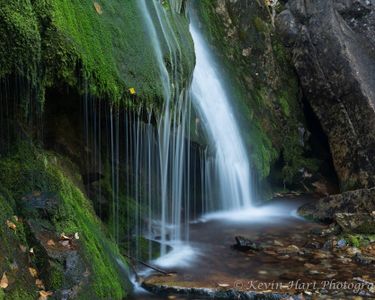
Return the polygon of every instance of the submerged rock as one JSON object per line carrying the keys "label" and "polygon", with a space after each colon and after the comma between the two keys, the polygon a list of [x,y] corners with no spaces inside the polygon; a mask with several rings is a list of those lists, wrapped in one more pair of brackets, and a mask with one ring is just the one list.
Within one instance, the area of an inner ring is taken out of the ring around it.
{"label": "submerged rock", "polygon": [[295,254],[299,252],[300,251],[299,247],[298,247],[294,245],[289,245],[288,247],[277,250],[278,253],[283,254]]}
{"label": "submerged rock", "polygon": [[368,255],[364,255],[360,253],[357,253],[354,259],[359,263],[365,265],[369,265],[374,266],[375,264],[375,257],[370,256]]}
{"label": "submerged rock", "polygon": [[252,241],[244,237],[240,236],[235,236],[236,244],[232,246],[235,249],[241,251],[247,251],[251,250],[255,251],[259,251],[263,249],[263,246],[259,243]]}

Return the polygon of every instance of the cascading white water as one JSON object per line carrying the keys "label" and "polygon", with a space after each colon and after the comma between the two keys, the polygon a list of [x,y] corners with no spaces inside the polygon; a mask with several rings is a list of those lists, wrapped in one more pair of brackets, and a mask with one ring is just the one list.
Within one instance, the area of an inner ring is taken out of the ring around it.
{"label": "cascading white water", "polygon": [[[158,136],[160,171],[161,202],[160,211],[153,211],[151,215],[159,221],[160,225],[161,251],[161,255],[165,255],[167,249],[166,244],[167,240],[177,241],[181,239],[183,230],[188,228],[187,223],[189,219],[188,210],[185,210],[185,217],[183,221],[182,216],[183,207],[188,207],[189,197],[183,194],[185,179],[189,176],[188,173],[189,145],[185,145],[185,138],[187,134],[186,126],[188,115],[188,102],[186,90],[180,87],[184,72],[181,62],[182,52],[176,36],[169,20],[169,17],[160,2],[155,0],[148,1],[144,0],[139,0],[139,6],[145,21],[146,27],[154,48],[155,58],[160,70],[160,79],[163,86],[164,94],[164,106],[163,111],[158,121]],[[166,67],[165,57],[168,57],[170,64],[169,72]],[[167,49],[163,49],[161,41],[163,41]],[[173,6],[178,5],[172,1]]]}
{"label": "cascading white water", "polygon": [[[193,21],[191,24],[190,29],[195,46],[196,63],[191,90],[194,107],[202,119],[204,128],[207,132],[210,147],[209,152],[213,152],[213,156],[208,155],[205,166],[206,178],[205,208],[209,211],[222,210],[228,211],[251,207],[251,176],[248,156],[237,124],[231,107],[229,95],[224,86],[220,77],[219,69],[213,59],[206,42]],[[216,193],[212,191],[216,189]]]}

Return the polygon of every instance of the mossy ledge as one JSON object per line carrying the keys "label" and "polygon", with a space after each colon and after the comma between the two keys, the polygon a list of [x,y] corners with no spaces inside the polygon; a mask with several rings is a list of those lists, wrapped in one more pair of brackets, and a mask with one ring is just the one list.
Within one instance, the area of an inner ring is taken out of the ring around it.
{"label": "mossy ledge", "polygon": [[[148,104],[158,108],[162,103],[162,88],[152,45],[148,38],[140,10],[136,0],[122,1],[118,0],[102,1],[84,0],[80,1],[62,0],[39,0],[31,1],[9,0],[0,5],[0,79],[11,75],[26,78],[38,92],[39,100],[43,101],[44,89],[48,87],[67,85],[78,90],[82,94],[88,94],[132,107]],[[183,81],[190,80],[194,59],[193,47],[188,28],[188,20],[185,15],[176,13],[168,6],[164,9],[175,31],[183,52],[180,59],[185,71]],[[137,91],[137,98],[131,97],[128,91],[130,87]]]}
{"label": "mossy ledge", "polygon": [[[46,259],[41,240],[32,228],[34,223],[41,228],[42,233],[51,232],[52,239],[58,245],[58,236],[63,233],[68,236],[80,235],[75,247],[83,261],[84,268],[82,277],[85,281],[74,289],[77,299],[123,299],[130,290],[130,285],[128,280],[126,262],[121,256],[118,249],[97,217],[90,202],[78,187],[81,185],[79,173],[74,171],[74,166],[65,158],[26,143],[19,143],[10,155],[0,159],[0,180],[1,184],[0,205],[0,226],[2,241],[0,247],[2,255],[0,261],[1,271],[7,273],[10,280],[9,287],[4,290],[6,299],[35,299],[38,294],[38,288],[35,284],[35,279],[29,273],[28,267],[36,268],[44,282],[46,289],[53,291],[57,298],[61,293],[63,288],[69,286],[71,278],[64,277],[65,266],[56,259],[51,262],[51,256]],[[41,193],[53,195],[57,200],[57,204],[47,217],[40,217],[36,211],[30,203],[33,196],[38,197]],[[6,225],[8,219],[18,226],[13,230]],[[21,252],[22,247],[29,249],[34,249],[34,254],[30,255],[28,250]],[[44,268],[46,263],[50,264],[49,268]],[[33,195],[25,200],[26,195]]]}

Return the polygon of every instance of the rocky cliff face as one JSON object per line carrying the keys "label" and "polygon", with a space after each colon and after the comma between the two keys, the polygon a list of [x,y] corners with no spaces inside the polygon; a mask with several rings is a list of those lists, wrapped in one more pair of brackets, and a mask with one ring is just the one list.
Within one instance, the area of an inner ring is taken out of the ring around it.
{"label": "rocky cliff face", "polygon": [[375,60],[375,0],[319,0],[313,1],[289,0],[285,9],[278,17],[277,25],[285,39],[285,43],[291,50],[293,54],[293,62],[296,69],[306,98],[319,120],[328,139],[336,171],[340,181],[342,191],[372,187],[375,181]]}

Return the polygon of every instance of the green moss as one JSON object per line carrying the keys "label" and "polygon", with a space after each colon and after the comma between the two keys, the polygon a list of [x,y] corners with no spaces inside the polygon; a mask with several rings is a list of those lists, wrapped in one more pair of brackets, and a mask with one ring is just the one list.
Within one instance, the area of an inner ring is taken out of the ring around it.
{"label": "green moss", "polygon": [[[26,144],[21,144],[12,156],[0,160],[0,180],[16,198],[34,191],[41,191],[56,194],[61,202],[53,218],[52,222],[57,233],[73,234],[78,231],[80,238],[80,242],[83,246],[83,256],[86,260],[87,265],[91,266],[91,284],[93,288],[89,291],[85,290],[81,299],[92,297],[100,299],[121,299],[126,296],[127,280],[120,271],[116,260],[121,258],[118,249],[108,237],[105,230],[96,216],[89,201],[74,183],[79,181],[78,174],[69,172],[74,168],[59,157]],[[58,268],[52,274],[50,285],[55,288],[61,284],[61,273]],[[60,164],[63,160],[65,164]]]}
{"label": "green moss", "polygon": [[361,224],[360,226],[355,229],[355,232],[362,234],[368,234],[366,235],[375,234],[375,230],[374,223],[372,222],[366,223],[368,222]]}
{"label": "green moss", "polygon": [[[14,204],[14,200],[10,197],[9,192],[5,190],[4,186],[0,182],[0,235],[1,239],[0,248],[0,276],[2,276],[3,272],[7,272],[7,276],[10,282],[12,282],[5,291],[1,290],[0,293],[0,299],[22,300],[35,299],[37,289],[36,289],[33,278],[30,275],[27,268],[29,263],[28,255],[20,252],[19,245],[27,246],[25,232],[23,223],[15,218],[16,212]],[[7,221],[13,222],[16,226],[15,231],[7,226]],[[20,267],[17,269],[11,269],[11,263],[16,263]]]}
{"label": "green moss", "polygon": [[[3,0],[0,7],[0,78],[12,74],[26,76],[32,80],[33,85],[41,89],[40,93],[42,99],[44,86],[60,86],[64,83],[76,89],[81,93],[87,93],[116,102],[121,101],[128,105],[137,106],[150,102],[155,106],[160,106],[163,98],[162,85],[152,43],[147,35],[142,14],[136,0],[123,1],[119,0],[95,1],[101,8],[101,13],[96,12],[93,0],[72,1],[68,0],[37,0],[33,1]],[[166,11],[165,15],[172,27],[176,38],[181,46],[180,61],[183,67],[180,75],[181,81],[188,82],[193,68],[194,60],[193,44],[190,37],[187,17],[171,11],[168,1],[163,1]],[[128,90],[131,86],[137,90],[137,101],[128,97]],[[167,52],[164,57],[168,58]]]}
{"label": "green moss", "polygon": [[37,291],[36,291],[32,294],[24,290],[20,289],[13,289],[11,292],[6,294],[5,299],[14,300],[34,300],[36,299]]}
{"label": "green moss", "polygon": [[371,243],[375,242],[375,235],[373,234],[348,234],[350,235],[345,235],[341,238],[343,238],[348,241],[351,246],[359,248],[362,247],[366,247]]}
{"label": "green moss", "polygon": [[63,286],[64,280],[64,275],[63,271],[62,266],[56,263],[52,263],[51,268],[49,271],[48,277],[47,280],[48,280],[46,283],[51,290],[56,290],[60,288]]}
{"label": "green moss", "polygon": [[269,24],[267,23],[259,17],[255,17],[253,22],[255,27],[258,32],[265,33],[269,31]]}
{"label": "green moss", "polygon": [[349,242],[351,246],[359,248],[361,243],[360,244],[360,239],[356,236],[350,235],[349,238]]}
{"label": "green moss", "polygon": [[41,39],[38,27],[38,23],[30,0],[21,1],[9,0],[0,0],[0,78],[13,72],[29,77],[30,80],[35,81],[37,64],[40,58],[41,48]]}

